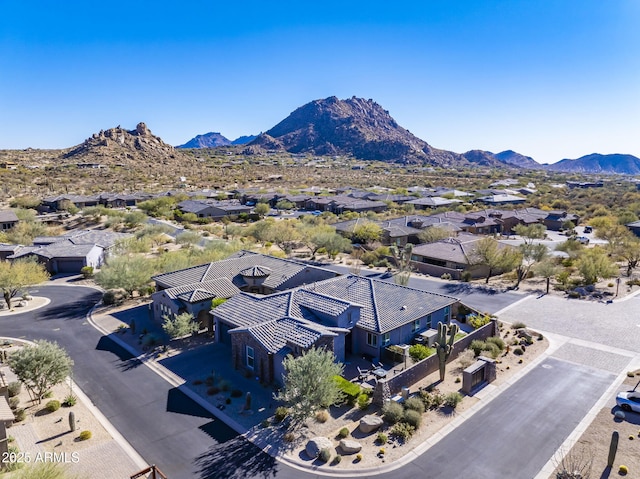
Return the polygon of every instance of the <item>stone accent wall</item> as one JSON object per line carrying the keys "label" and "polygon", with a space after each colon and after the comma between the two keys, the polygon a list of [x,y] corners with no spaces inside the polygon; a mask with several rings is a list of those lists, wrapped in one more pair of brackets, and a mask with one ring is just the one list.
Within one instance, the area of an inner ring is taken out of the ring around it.
{"label": "stone accent wall", "polygon": [[[374,403],[381,407],[382,402],[375,402],[376,400],[380,401],[384,396],[383,391],[388,388],[392,396],[399,393],[403,387],[409,387],[435,371],[438,371],[439,365],[438,356],[435,354],[409,367],[390,378],[379,380],[374,391]],[[468,348],[471,342],[476,339],[483,340],[489,337],[494,336],[498,333],[497,320],[493,318],[488,324],[470,333],[454,343],[448,362],[453,361],[463,351]]]}

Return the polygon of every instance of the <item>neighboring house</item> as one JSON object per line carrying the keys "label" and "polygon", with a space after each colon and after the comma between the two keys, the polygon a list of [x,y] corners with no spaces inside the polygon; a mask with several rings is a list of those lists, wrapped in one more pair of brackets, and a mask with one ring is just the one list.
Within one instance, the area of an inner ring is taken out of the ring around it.
{"label": "neighboring house", "polygon": [[88,266],[99,268],[104,262],[118,241],[134,235],[124,233],[117,233],[105,231],[88,230],[71,233],[66,235],[49,237],[45,236],[34,238],[32,246],[21,247],[5,258],[12,260],[30,256],[34,256],[40,263],[44,264],[48,272],[52,274],[63,273],[80,273],[83,267]]}
{"label": "neighboring house", "polygon": [[546,211],[546,215],[543,219],[543,222],[548,229],[557,231],[563,229],[564,224],[570,221],[576,226],[580,223],[580,217],[575,214],[571,214],[561,210]]}
{"label": "neighboring house", "polygon": [[[295,261],[246,251],[241,251],[224,260],[205,264],[185,269],[158,275],[152,278],[155,282],[157,291],[186,287],[200,289],[207,287],[206,283],[221,279],[227,279],[236,288],[240,291],[262,294],[268,294],[335,277],[337,273],[323,268],[319,268]],[[152,308],[155,321],[161,321],[164,312],[161,308],[161,303],[155,301]],[[185,304],[186,299],[182,297],[180,301]],[[154,294],[154,298],[160,297]]]}
{"label": "neighboring house", "polygon": [[[484,277],[489,273],[487,265],[477,264],[476,253],[478,242],[485,238],[467,233],[461,233],[456,237],[448,238],[432,243],[415,246],[412,251],[411,264],[416,271],[434,276],[441,276],[446,273],[451,275],[452,279],[461,279],[463,272],[469,272],[472,278]],[[500,248],[511,248],[511,246],[498,243]],[[494,272],[498,274],[499,270]]]}
{"label": "neighboring house", "polygon": [[340,214],[347,211],[360,212],[374,211],[375,212],[381,212],[387,209],[386,203],[379,201],[372,201],[359,198],[355,198],[351,196],[329,196],[327,197],[315,197],[311,198],[305,202],[305,208],[308,210],[328,211],[336,214]]}
{"label": "neighboring house", "polygon": [[16,216],[15,212],[9,210],[0,211],[0,230],[5,231],[11,229],[17,225],[19,221],[18,217]]}
{"label": "neighboring house", "polygon": [[251,212],[251,207],[243,205],[237,200],[223,200],[219,201],[213,200],[186,200],[177,205],[178,209],[184,213],[193,213],[199,218],[203,218],[220,219],[229,216],[236,216],[243,213],[247,214]]}
{"label": "neighboring house", "polygon": [[417,209],[423,210],[428,209],[434,209],[440,207],[449,206],[462,203],[463,201],[455,199],[449,199],[437,196],[430,196],[426,197],[414,199],[407,201],[407,204],[412,204]]}
{"label": "neighboring house", "polygon": [[636,221],[631,223],[626,224],[626,227],[633,233],[637,236],[640,237],[640,221]]}
{"label": "neighboring house", "polygon": [[486,204],[495,205],[499,205],[512,204],[512,205],[525,203],[526,199],[516,195],[501,193],[503,194],[497,194],[481,197],[476,200],[482,202]]}
{"label": "neighboring house", "polygon": [[259,296],[243,293],[233,297],[212,311],[217,341],[231,346],[234,366],[250,373],[265,382],[280,382],[283,374],[282,360],[289,354],[296,356],[313,347],[325,347],[333,351],[338,361],[344,362],[350,354],[367,357],[375,362],[382,358],[385,348],[391,345],[409,343],[422,332],[434,327],[440,322],[448,322],[460,303],[456,298],[414,289],[379,280],[350,275],[333,278],[268,296]]}
{"label": "neighboring house", "polygon": [[41,207],[46,211],[57,211],[63,209],[65,203],[70,203],[80,209],[87,207],[97,206],[99,203],[99,199],[97,195],[86,196],[82,195],[65,194],[52,197],[43,198]]}

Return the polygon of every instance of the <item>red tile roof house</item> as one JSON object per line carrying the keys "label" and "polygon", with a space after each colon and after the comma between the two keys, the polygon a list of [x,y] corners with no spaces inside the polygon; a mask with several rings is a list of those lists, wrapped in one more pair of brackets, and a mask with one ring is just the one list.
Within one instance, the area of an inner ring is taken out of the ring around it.
{"label": "red tile roof house", "polygon": [[216,341],[232,346],[233,367],[245,371],[266,383],[281,382],[283,371],[282,361],[289,354],[296,356],[313,347],[324,347],[333,351],[337,360],[344,362],[349,355],[364,356],[376,362],[382,358],[386,347],[395,344],[409,343],[422,332],[435,327],[440,322],[448,322],[460,303],[456,298],[414,289],[379,280],[351,275],[347,275],[264,296],[242,293],[233,297],[212,311]]}

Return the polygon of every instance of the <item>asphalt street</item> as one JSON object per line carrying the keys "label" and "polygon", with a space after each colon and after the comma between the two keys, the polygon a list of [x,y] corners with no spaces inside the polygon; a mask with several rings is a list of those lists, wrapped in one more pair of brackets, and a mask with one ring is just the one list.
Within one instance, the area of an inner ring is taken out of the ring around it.
{"label": "asphalt street", "polygon": [[[85,314],[100,296],[95,290],[62,286],[45,286],[32,294],[48,296],[52,301],[48,306],[33,312],[0,318],[0,335],[36,339],[41,338],[58,341],[75,360],[74,379],[118,430],[149,463],[156,464],[172,478],[254,478],[304,479],[321,476],[311,471],[304,472],[275,461],[239,436],[153,372],[96,330],[86,321]],[[534,477],[614,379],[614,374],[563,360],[548,358],[434,446],[401,469],[374,475],[380,478],[405,478],[424,477],[448,479],[463,476],[477,478]],[[196,354],[189,359],[207,361],[206,355],[200,357]]]}

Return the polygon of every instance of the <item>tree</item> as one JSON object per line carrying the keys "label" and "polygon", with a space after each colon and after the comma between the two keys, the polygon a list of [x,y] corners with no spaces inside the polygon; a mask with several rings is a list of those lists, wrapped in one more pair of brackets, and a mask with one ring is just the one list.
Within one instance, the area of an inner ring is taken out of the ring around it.
{"label": "tree", "polygon": [[450,229],[445,227],[434,226],[430,226],[420,231],[418,237],[421,243],[431,243],[435,242],[454,236],[454,232]]}
{"label": "tree", "polygon": [[577,262],[577,268],[586,284],[594,284],[601,278],[609,278],[618,275],[618,268],[611,260],[605,250],[599,247],[595,247],[587,249],[582,253]]}
{"label": "tree", "polygon": [[183,245],[188,248],[193,246],[197,244],[202,240],[202,236],[198,232],[194,231],[184,231],[176,236],[175,240],[177,244]]}
{"label": "tree", "polygon": [[550,293],[549,292],[550,286],[550,281],[552,277],[554,277],[560,273],[561,269],[555,262],[552,258],[547,258],[534,266],[534,270],[536,274],[546,279],[546,294]]}
{"label": "tree", "polygon": [[411,275],[411,266],[410,262],[413,249],[413,244],[407,243],[403,249],[398,248],[396,245],[391,246],[390,250],[395,260],[398,270],[394,278],[395,283],[403,286],[407,286]]}
{"label": "tree", "polygon": [[486,285],[494,272],[504,272],[513,270],[522,260],[522,256],[517,249],[507,246],[502,246],[492,237],[485,237],[478,242],[471,258],[469,258],[470,264],[483,265],[488,266],[488,271],[485,281]]}
{"label": "tree", "polygon": [[296,225],[296,229],[299,233],[300,241],[304,246],[308,248],[313,258],[314,257],[318,249],[324,247],[324,242],[328,240],[329,236],[328,235],[336,234],[334,228],[330,226],[322,224],[315,224],[303,222],[298,222]]}
{"label": "tree", "polygon": [[287,256],[293,250],[300,240],[300,236],[295,226],[295,221],[284,220],[273,223],[266,233],[266,239],[279,247]]}
{"label": "tree", "polygon": [[352,234],[352,240],[354,243],[365,244],[371,243],[380,239],[382,235],[382,228],[375,223],[367,221],[363,223],[356,225]]}
{"label": "tree", "polygon": [[23,288],[44,282],[50,277],[43,265],[32,259],[22,259],[11,262],[7,261],[0,261],[0,288],[8,308],[11,309],[11,301]]}
{"label": "tree", "polygon": [[62,382],[71,373],[73,362],[62,347],[54,342],[41,340],[32,345],[25,346],[9,356],[8,363],[12,370],[29,391],[33,398],[37,399],[38,403],[52,387]]}
{"label": "tree", "polygon": [[632,234],[631,234],[622,241],[621,247],[616,255],[626,262],[627,271],[626,272],[627,276],[631,276],[632,271],[637,267],[640,262],[640,241]]}
{"label": "tree", "polygon": [[544,245],[539,243],[535,245],[534,241],[545,238],[546,232],[546,227],[542,224],[537,223],[528,225],[518,225],[514,228],[514,232],[522,238],[523,242],[520,246],[520,250],[522,254],[522,260],[517,266],[517,278],[515,288],[517,289],[521,281],[526,278],[533,265],[543,260],[548,255],[548,248]]}
{"label": "tree", "polygon": [[149,285],[151,276],[154,272],[152,267],[152,263],[146,258],[138,256],[120,256],[112,258],[102,267],[100,271],[95,277],[95,281],[105,289],[123,288],[130,297],[134,291],[141,291]]}
{"label": "tree", "polygon": [[255,213],[259,215],[261,217],[263,217],[269,213],[270,209],[269,205],[266,203],[258,203],[255,207],[254,209]]}
{"label": "tree", "polygon": [[344,367],[341,363],[334,362],[335,357],[332,351],[322,349],[312,348],[298,357],[288,355],[283,362],[285,373],[283,378],[284,388],[274,396],[276,400],[281,401],[289,408],[291,417],[296,421],[301,421],[315,414],[319,409],[338,402],[343,397],[340,390],[333,377],[342,375]]}
{"label": "tree", "polygon": [[124,216],[124,222],[126,227],[131,229],[139,226],[144,224],[148,219],[147,215],[141,211],[131,211]]}
{"label": "tree", "polygon": [[186,312],[172,317],[165,315],[163,317],[162,329],[173,339],[189,335],[198,331],[199,327],[198,323],[194,321],[194,316],[190,313]]}
{"label": "tree", "polygon": [[275,204],[277,210],[289,210],[293,209],[296,205],[292,202],[284,199],[279,201]]}

